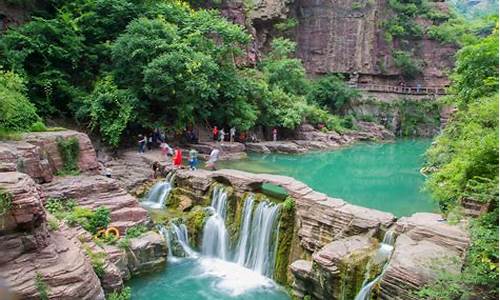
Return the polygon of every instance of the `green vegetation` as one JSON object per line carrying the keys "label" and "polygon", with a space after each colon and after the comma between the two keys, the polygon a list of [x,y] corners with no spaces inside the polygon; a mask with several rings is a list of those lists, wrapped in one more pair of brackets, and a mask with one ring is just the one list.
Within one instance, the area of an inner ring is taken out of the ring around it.
{"label": "green vegetation", "polygon": [[63,161],[63,168],[58,171],[58,175],[62,176],[67,175],[79,175],[79,166],[78,168],[79,156],[80,151],[79,140],[75,137],[71,137],[67,139],[59,138],[57,142],[59,154],[60,154]]}
{"label": "green vegetation", "polygon": [[468,44],[458,52],[456,66],[453,76],[453,93],[448,100],[456,104],[460,110],[453,117],[442,134],[438,136],[427,154],[427,167],[433,171],[428,178],[427,187],[438,201],[443,212],[449,216],[460,211],[462,200],[474,201],[488,205],[487,212],[469,222],[471,241],[462,273],[457,275],[442,273],[436,282],[419,291],[419,296],[428,299],[497,299],[499,274],[498,257],[498,162],[499,151],[498,128],[498,27],[491,35]]}
{"label": "green vegetation", "polygon": [[12,194],[0,188],[0,216],[2,216],[9,212],[12,207],[12,198],[13,198]]}
{"label": "green vegetation", "polygon": [[141,236],[148,231],[148,228],[144,225],[139,224],[128,228],[125,234],[125,236],[122,236],[118,242],[118,246],[123,249],[128,249],[130,244],[130,239],[139,237]]}
{"label": "green vegetation", "polygon": [[41,119],[37,114],[36,109],[26,96],[27,89],[26,88],[25,83],[21,76],[9,71],[4,71],[0,70],[0,99],[3,99],[0,102],[0,132],[4,132],[0,136],[1,139],[9,139],[9,133],[25,131],[29,130],[34,124],[38,124]]}
{"label": "green vegetation", "polygon": [[44,279],[42,274],[40,272],[36,272],[35,283],[36,288],[38,292],[38,295],[41,300],[48,300],[49,298],[48,294],[49,290],[48,286]]}
{"label": "green vegetation", "polygon": [[108,227],[110,220],[110,212],[108,208],[103,207],[99,207],[93,211],[90,209],[78,206],[74,200],[59,198],[49,198],[45,204],[45,208],[59,220],[65,220],[67,224],[71,226],[80,225],[86,230],[94,234],[100,230]]}
{"label": "green vegetation", "polygon": [[93,252],[88,245],[84,245],[84,248],[87,255],[90,258],[91,264],[93,268],[96,275],[100,278],[102,278],[105,273],[106,259],[106,253],[104,252]]}
{"label": "green vegetation", "polygon": [[[17,116],[2,113],[10,131],[46,130],[35,112],[44,118],[60,118],[71,119],[96,131],[106,143],[113,147],[121,146],[123,139],[156,127],[181,130],[190,124],[215,124],[233,126],[242,131],[257,126],[295,128],[306,119],[321,116],[323,124],[339,124],[331,120],[330,114],[310,99],[318,86],[306,78],[304,68],[300,60],[291,57],[295,50],[295,43],[283,38],[275,38],[272,42],[272,49],[256,67],[249,67],[243,63],[250,36],[239,26],[226,21],[217,11],[192,10],[186,2],[170,0],[149,1],[145,0],[79,0],[75,1],[50,1],[42,10],[38,10],[30,21],[20,26],[11,28],[0,37],[0,56],[4,67],[24,77],[26,86],[21,85],[21,77],[11,72],[3,72],[2,76],[9,82],[19,82],[15,89],[7,92],[18,93],[10,98],[18,99],[21,93],[26,101],[17,101],[16,105],[28,104],[14,111],[25,111]],[[296,26],[298,20],[288,19],[276,25],[276,30],[285,32]],[[338,82],[333,87],[341,89],[337,95],[344,95],[348,90]],[[63,173],[74,174],[77,170],[72,164]],[[17,136],[2,132],[3,124],[0,128],[0,136],[12,138]],[[19,116],[29,119],[19,123]]]}
{"label": "green vegetation", "polygon": [[60,225],[58,220],[54,218],[48,218],[47,221],[47,225],[49,230],[52,231],[56,231],[58,230]]}
{"label": "green vegetation", "polygon": [[294,235],[295,221],[295,201],[292,197],[288,197],[282,202],[282,206],[278,228],[278,234],[276,254],[276,259],[274,269],[274,279],[281,284],[287,284],[287,277],[288,267],[290,263],[289,258],[290,251],[295,234]]}
{"label": "green vegetation", "polygon": [[341,76],[333,74],[321,78],[315,81],[308,96],[308,101],[318,103],[318,105],[327,107],[333,112],[339,113],[353,100],[360,97],[360,92],[349,87]]}
{"label": "green vegetation", "polygon": [[393,56],[396,67],[400,69],[402,74],[405,78],[412,79],[417,76],[422,74],[422,66],[423,62],[414,58],[413,58],[411,54],[405,51],[394,51]]}
{"label": "green vegetation", "polygon": [[290,30],[294,28],[298,25],[298,20],[294,18],[287,18],[287,19],[278,23],[274,24],[274,28],[279,31],[282,32],[284,32]]}
{"label": "green vegetation", "polygon": [[109,300],[128,300],[132,299],[131,296],[132,296],[130,287],[125,287],[120,291],[111,293],[107,295],[106,299]]}

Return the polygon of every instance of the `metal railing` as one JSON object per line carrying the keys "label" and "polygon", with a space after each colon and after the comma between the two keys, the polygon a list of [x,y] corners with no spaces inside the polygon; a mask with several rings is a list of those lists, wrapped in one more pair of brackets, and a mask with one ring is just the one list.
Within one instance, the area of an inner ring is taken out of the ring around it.
{"label": "metal railing", "polygon": [[402,86],[381,85],[375,84],[367,84],[359,83],[354,86],[359,89],[367,91],[376,92],[393,93],[413,95],[446,95],[446,88],[441,86],[442,87],[421,86],[423,87],[414,86],[416,87]]}

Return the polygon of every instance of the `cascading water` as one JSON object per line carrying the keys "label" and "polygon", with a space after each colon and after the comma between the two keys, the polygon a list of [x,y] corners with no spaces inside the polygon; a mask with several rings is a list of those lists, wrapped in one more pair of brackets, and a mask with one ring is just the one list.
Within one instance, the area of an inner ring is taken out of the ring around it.
{"label": "cascading water", "polygon": [[243,221],[240,232],[240,240],[236,260],[237,263],[268,277],[272,277],[274,266],[277,233],[274,229],[276,228],[281,206],[271,202],[263,201],[259,203],[252,215],[253,205],[254,201],[252,197],[248,197],[245,202]]}
{"label": "cascading water", "polygon": [[173,187],[173,181],[175,177],[175,173],[168,173],[164,181],[161,181],[155,184],[148,193],[146,197],[146,200],[141,202],[143,206],[156,209],[160,209],[164,207],[167,198],[169,194]]}
{"label": "cascading water", "polygon": [[228,246],[229,242],[227,230],[225,224],[227,194],[222,187],[216,187],[213,192],[211,206],[212,214],[206,221],[203,232],[202,245],[202,254],[206,256],[215,257],[224,260],[228,260]]}
{"label": "cascading water", "polygon": [[385,263],[381,273],[375,278],[370,282],[365,281],[362,288],[355,298],[355,300],[369,300],[372,288],[381,278],[385,272],[389,263],[389,260],[393,250],[394,240],[394,235],[393,231],[387,231],[384,236],[383,240],[376,254],[376,258],[385,260]]}
{"label": "cascading water", "polygon": [[253,207],[254,199],[253,195],[249,195],[245,201],[243,211],[243,220],[241,226],[239,235],[239,239],[236,251],[236,255],[235,260],[240,265],[244,265],[247,259],[248,247],[250,236],[250,224],[251,226]]}
{"label": "cascading water", "polygon": [[[190,257],[194,258],[198,257],[197,253],[189,246],[189,240],[187,228],[184,224],[180,224],[178,227],[175,223],[171,222],[168,228],[164,226],[160,226],[159,229],[160,233],[164,236],[167,242],[168,246],[168,253],[169,257]],[[180,246],[182,251],[182,255],[176,255],[173,250],[175,248],[177,253],[177,249],[176,245]]]}

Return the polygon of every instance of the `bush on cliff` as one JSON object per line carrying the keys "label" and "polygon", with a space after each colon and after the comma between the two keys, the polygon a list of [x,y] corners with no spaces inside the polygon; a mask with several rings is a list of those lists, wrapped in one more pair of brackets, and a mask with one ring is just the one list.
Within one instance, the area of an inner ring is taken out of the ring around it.
{"label": "bush on cliff", "polygon": [[444,214],[450,215],[460,210],[462,200],[467,199],[488,205],[488,211],[469,223],[471,243],[462,272],[460,275],[441,274],[436,282],[421,290],[419,294],[424,299],[498,299],[499,262],[498,245],[498,226],[499,222],[498,211],[499,133],[498,120],[498,27],[491,35],[464,47],[457,55],[458,60],[452,77],[454,94],[450,97],[459,108],[458,112],[449,122],[443,133],[437,138],[427,154],[427,166],[435,170],[428,178],[427,187],[438,201]]}
{"label": "bush on cliff", "polygon": [[29,130],[34,123],[40,122],[40,117],[36,114],[36,109],[26,96],[26,89],[24,81],[20,76],[12,72],[0,70],[0,128],[9,131],[16,131],[20,132]]}

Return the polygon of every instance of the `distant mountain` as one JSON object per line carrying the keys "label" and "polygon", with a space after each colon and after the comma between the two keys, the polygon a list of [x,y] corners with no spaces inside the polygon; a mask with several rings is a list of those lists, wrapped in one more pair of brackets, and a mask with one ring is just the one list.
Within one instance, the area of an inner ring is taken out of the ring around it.
{"label": "distant mountain", "polygon": [[462,14],[468,18],[474,18],[481,17],[489,15],[498,15],[499,4],[499,0],[448,0],[448,2],[456,8],[458,12]]}

